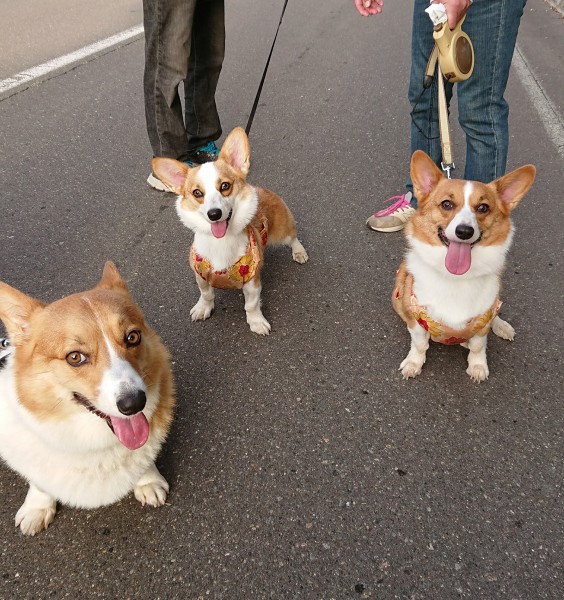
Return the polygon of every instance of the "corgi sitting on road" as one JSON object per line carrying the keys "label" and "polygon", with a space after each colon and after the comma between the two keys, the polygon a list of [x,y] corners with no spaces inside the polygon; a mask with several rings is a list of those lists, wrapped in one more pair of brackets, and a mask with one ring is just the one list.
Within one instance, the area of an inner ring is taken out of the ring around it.
{"label": "corgi sitting on road", "polygon": [[488,184],[471,181],[447,179],[423,151],[415,151],[411,163],[411,177],[418,202],[418,209],[408,223],[405,232],[409,248],[397,274],[392,300],[394,309],[406,323],[411,337],[411,349],[399,367],[405,379],[421,374],[430,338],[446,344],[461,344],[469,349],[467,374],[477,383],[488,378],[489,372],[486,357],[487,335],[491,327],[495,334],[511,341],[514,336],[513,327],[498,316],[500,305],[501,275],[514,232],[510,214],[532,185],[535,175],[535,166],[526,165]]}
{"label": "corgi sitting on road", "polygon": [[250,147],[248,138],[243,129],[237,127],[229,134],[222,147],[217,161],[205,163],[192,168],[184,163],[165,158],[154,158],[152,164],[154,174],[178,195],[177,212],[183,224],[194,232],[194,239],[190,252],[190,265],[194,271],[201,296],[190,312],[193,321],[207,319],[213,311],[215,294],[214,288],[243,290],[247,320],[251,330],[259,335],[268,335],[271,327],[261,312],[261,272],[265,245],[281,243],[291,247],[293,259],[299,263],[305,263],[309,258],[297,235],[295,221],[289,209],[279,196],[269,190],[249,184],[246,180],[250,165]]}
{"label": "corgi sitting on road", "polygon": [[93,508],[116,502],[131,491],[143,505],[160,506],[165,502],[169,486],[155,465],[155,459],[167,435],[172,418],[174,394],[169,355],[160,339],[148,326],[113,263],[107,262],[99,285],[92,290],[73,294],[47,306],[0,281],[0,316],[8,333],[10,344],[3,342],[0,360],[0,457],[29,482],[29,492],[14,521],[24,534],[33,535],[47,527],[54,519],[57,501],[74,507]]}

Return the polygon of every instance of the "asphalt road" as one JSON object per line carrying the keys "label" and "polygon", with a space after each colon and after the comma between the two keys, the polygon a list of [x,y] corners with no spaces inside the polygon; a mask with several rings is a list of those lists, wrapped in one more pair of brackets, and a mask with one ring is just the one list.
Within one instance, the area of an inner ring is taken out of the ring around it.
{"label": "asphalt road", "polygon": [[[61,508],[49,529],[32,539],[21,536],[12,521],[27,492],[24,481],[5,467],[0,467],[0,599],[263,599],[556,599],[562,597],[562,254],[563,160],[524,81],[513,72],[508,90],[511,113],[510,169],[532,161],[539,168],[536,184],[515,213],[517,233],[506,267],[503,314],[518,331],[513,344],[491,336],[489,347],[490,380],[478,386],[465,375],[465,350],[432,345],[421,377],[404,382],[397,369],[409,346],[408,333],[391,309],[389,297],[404,245],[402,235],[369,232],[363,221],[384,199],[401,191],[409,159],[406,91],[409,61],[410,0],[388,1],[384,15],[362,20],[348,1],[328,0],[316,3],[290,1],[251,134],[253,180],[279,192],[295,213],[310,263],[297,266],[283,248],[269,251],[264,279],[263,310],[273,329],[268,339],[253,335],[246,325],[241,294],[219,293],[214,316],[204,323],[192,324],[187,313],[199,295],[186,261],[191,236],[176,218],[172,196],[155,192],[145,185],[151,156],[144,125],[142,92],[143,42],[134,42],[0,101],[0,279],[46,301],[95,285],[106,259],[115,260],[147,317],[173,352],[179,404],[172,432],[158,463],[172,487],[168,504],[157,510],[142,507],[131,497],[107,508],[89,511]],[[245,125],[283,2],[238,0],[227,11],[228,47],[218,95],[224,130]],[[562,124],[564,40],[561,17],[539,0],[529,0],[519,43],[533,79],[540,83]],[[455,156],[463,163],[463,142],[455,126]],[[38,62],[25,56],[22,68]]]}

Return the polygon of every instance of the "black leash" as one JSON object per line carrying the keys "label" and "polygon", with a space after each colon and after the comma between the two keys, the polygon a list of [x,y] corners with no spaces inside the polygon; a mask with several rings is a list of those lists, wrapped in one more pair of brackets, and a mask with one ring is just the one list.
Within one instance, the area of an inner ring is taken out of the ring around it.
{"label": "black leash", "polygon": [[249,134],[255,114],[259,101],[263,86],[266,76],[271,58],[277,38],[278,33],[283,19],[287,4],[288,4],[288,0],[285,0],[280,18],[276,32],[266,63],[262,77],[256,95],[254,102],[245,131],[248,136]]}

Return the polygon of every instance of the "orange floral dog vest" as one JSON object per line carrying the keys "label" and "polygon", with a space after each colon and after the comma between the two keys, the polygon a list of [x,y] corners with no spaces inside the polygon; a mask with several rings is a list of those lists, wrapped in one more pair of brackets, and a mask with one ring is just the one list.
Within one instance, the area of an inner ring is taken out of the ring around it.
{"label": "orange floral dog vest", "polygon": [[254,226],[250,224],[246,229],[248,241],[245,253],[231,266],[223,270],[215,270],[210,260],[199,255],[192,244],[190,252],[190,265],[196,274],[209,283],[212,287],[222,289],[240,289],[256,275],[262,260],[263,250],[267,243],[268,231],[267,222],[264,218],[260,220],[262,226],[259,232]]}
{"label": "orange floral dog vest", "polygon": [[[418,305],[416,297],[412,289],[410,297],[410,307],[415,319],[423,328],[429,332],[433,341],[449,345],[465,343],[471,338],[482,330],[489,326],[499,312],[502,303],[497,296],[493,305],[484,313],[469,320],[463,329],[457,330],[434,320],[430,317],[425,306]],[[399,298],[399,290],[395,289],[396,298]]]}

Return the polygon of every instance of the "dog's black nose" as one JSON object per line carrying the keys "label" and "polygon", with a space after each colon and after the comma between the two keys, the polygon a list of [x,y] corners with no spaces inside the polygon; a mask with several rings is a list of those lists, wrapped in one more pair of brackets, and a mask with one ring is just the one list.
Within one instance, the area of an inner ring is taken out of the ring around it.
{"label": "dog's black nose", "polygon": [[470,239],[474,234],[474,228],[468,225],[461,224],[456,227],[455,232],[456,235],[459,239],[466,240]]}
{"label": "dog's black nose", "polygon": [[222,215],[222,213],[221,209],[217,208],[212,208],[214,209],[210,209],[207,213],[208,218],[212,221],[216,221],[220,219]]}
{"label": "dog's black nose", "polygon": [[143,410],[146,403],[146,395],[144,391],[138,390],[134,391],[130,391],[122,393],[118,396],[116,404],[120,412],[125,415],[133,415]]}

